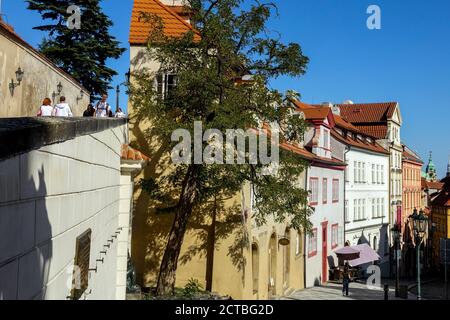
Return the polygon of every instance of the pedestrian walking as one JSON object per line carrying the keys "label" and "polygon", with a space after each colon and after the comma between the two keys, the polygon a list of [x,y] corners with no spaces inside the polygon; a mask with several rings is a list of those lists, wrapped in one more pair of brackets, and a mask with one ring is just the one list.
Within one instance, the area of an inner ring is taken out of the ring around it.
{"label": "pedestrian walking", "polygon": [[45,98],[43,101],[42,105],[39,109],[39,111],[37,115],[39,117],[51,117],[53,113],[53,109],[52,102],[49,98]]}
{"label": "pedestrian walking", "polygon": [[107,103],[108,95],[103,93],[102,98],[97,104],[95,110],[95,117],[105,118],[110,116],[111,108],[108,102]]}
{"label": "pedestrian walking", "polygon": [[84,110],[83,117],[93,117],[95,113],[95,109],[92,103],[90,103],[85,111]]}
{"label": "pedestrian walking", "polygon": [[342,292],[343,296],[348,296],[349,294],[350,273],[348,261],[346,262],[344,267],[343,274],[343,287]]}
{"label": "pedestrian walking", "polygon": [[54,108],[53,115],[57,117],[73,117],[73,115],[70,107],[68,103],[66,103],[66,98],[63,96],[61,96],[60,99],[60,103],[55,106]]}

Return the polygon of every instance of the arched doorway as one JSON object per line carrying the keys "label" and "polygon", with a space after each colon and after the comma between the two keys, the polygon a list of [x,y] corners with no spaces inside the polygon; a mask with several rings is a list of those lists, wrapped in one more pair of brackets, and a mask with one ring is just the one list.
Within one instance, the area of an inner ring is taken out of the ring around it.
{"label": "arched doorway", "polygon": [[284,237],[289,240],[287,245],[283,246],[283,287],[285,288],[289,288],[289,284],[290,264],[290,236],[290,229],[286,228]]}
{"label": "arched doorway", "polygon": [[253,294],[257,296],[256,298],[258,298],[259,286],[259,252],[257,244],[253,243],[252,246],[252,269],[253,289]]}
{"label": "arched doorway", "polygon": [[275,233],[270,237],[269,247],[269,298],[276,295],[276,288],[277,256],[277,237]]}

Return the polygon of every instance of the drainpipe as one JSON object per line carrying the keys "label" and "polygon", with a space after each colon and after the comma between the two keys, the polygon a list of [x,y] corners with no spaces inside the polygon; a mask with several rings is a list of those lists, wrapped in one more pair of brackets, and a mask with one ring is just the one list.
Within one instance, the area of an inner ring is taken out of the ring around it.
{"label": "drainpipe", "polygon": [[[306,273],[307,268],[306,257],[307,259],[306,248],[306,240],[307,242],[306,232],[303,232],[303,254],[304,268],[304,272],[303,276],[304,280],[304,288],[308,287],[307,286],[307,281],[306,283],[307,277],[307,271]],[[309,166],[305,171],[305,190],[307,190],[308,186],[308,176]]]}
{"label": "drainpipe", "polygon": [[346,241],[345,239],[346,231],[346,226],[345,209],[346,195],[347,174],[347,166],[348,168],[347,159],[347,154],[350,150],[350,147],[346,146],[345,148],[344,157],[344,162],[346,163],[346,167],[344,170],[344,222],[343,226],[344,234],[344,246]]}

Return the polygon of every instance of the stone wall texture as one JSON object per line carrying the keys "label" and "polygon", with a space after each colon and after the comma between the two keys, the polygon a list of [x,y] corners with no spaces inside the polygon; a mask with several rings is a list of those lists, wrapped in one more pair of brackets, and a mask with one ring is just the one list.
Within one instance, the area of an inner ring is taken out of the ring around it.
{"label": "stone wall texture", "polygon": [[[127,125],[123,123],[95,133],[77,136],[64,142],[47,145],[0,161],[0,299],[50,299],[65,300],[70,295],[76,246],[76,238],[88,230],[92,230],[90,257],[90,268],[98,271],[89,271],[89,287],[81,299],[116,299],[116,284],[124,285],[124,279],[117,279],[117,259],[119,239],[129,237],[120,233],[119,224],[121,177],[120,167],[121,157],[121,145],[127,141]],[[104,246],[109,244],[108,240],[113,240],[109,248]],[[103,258],[103,262],[97,262]]]}
{"label": "stone wall texture", "polygon": [[[0,117],[13,117],[36,116],[44,98],[48,97],[53,100],[58,100],[61,95],[65,96],[75,116],[81,116],[89,103],[89,92],[80,86],[75,80],[58,68],[32,48],[9,32],[5,28],[0,28]],[[9,85],[12,79],[16,83],[16,77],[15,73],[19,67],[24,71],[23,80],[21,84],[15,88],[13,93],[10,92]],[[61,94],[52,99],[53,92],[57,93],[57,87],[60,82],[63,85]],[[76,99],[81,96],[80,91],[84,92],[82,99]]]}

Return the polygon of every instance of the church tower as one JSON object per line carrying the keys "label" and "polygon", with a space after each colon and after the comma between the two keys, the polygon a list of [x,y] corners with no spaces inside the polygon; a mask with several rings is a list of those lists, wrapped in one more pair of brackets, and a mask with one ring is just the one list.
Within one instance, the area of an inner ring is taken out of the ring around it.
{"label": "church tower", "polygon": [[426,168],[426,180],[429,181],[436,181],[438,180],[437,177],[436,169],[434,163],[432,159],[432,152],[430,152],[430,156],[428,164]]}

